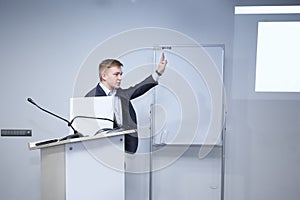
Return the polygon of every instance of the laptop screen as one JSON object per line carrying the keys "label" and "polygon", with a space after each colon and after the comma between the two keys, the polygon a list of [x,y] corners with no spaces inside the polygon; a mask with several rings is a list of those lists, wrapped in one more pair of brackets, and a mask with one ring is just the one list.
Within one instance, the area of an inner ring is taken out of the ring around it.
{"label": "laptop screen", "polygon": [[70,120],[76,118],[73,122],[72,126],[79,132],[84,135],[94,136],[100,129],[113,128],[113,122],[108,120],[95,119],[98,118],[106,118],[112,120],[114,119],[114,98],[111,96],[103,96],[99,97],[78,97],[70,99]]}

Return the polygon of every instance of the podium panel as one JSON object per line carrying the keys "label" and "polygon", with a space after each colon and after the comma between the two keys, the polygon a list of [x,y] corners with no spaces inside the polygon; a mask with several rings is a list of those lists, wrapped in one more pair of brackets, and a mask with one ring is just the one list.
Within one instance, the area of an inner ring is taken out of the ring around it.
{"label": "podium panel", "polygon": [[[100,199],[115,200],[124,199],[124,184],[125,178],[124,171],[120,171],[114,166],[107,166],[110,164],[105,162],[106,156],[113,156],[107,153],[112,146],[102,140],[93,140],[91,141],[83,142],[66,144],[66,200],[79,200],[86,199],[93,200]],[[119,167],[124,166],[124,156],[120,157],[116,156],[115,164]],[[109,139],[116,144],[117,142],[121,143],[120,139],[124,136],[116,136]],[[101,154],[106,154],[104,155],[98,155]],[[104,158],[100,157],[104,156]]]}
{"label": "podium panel", "polygon": [[48,147],[41,149],[41,199],[44,200],[50,200],[55,199],[60,200],[64,200],[66,196],[65,191],[66,191],[65,176],[65,145],[57,145],[59,146]]}

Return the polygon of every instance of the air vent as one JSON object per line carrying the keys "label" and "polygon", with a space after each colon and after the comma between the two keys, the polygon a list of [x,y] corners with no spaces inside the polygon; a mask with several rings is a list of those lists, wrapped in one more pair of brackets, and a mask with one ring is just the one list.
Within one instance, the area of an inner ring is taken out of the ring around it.
{"label": "air vent", "polygon": [[27,136],[32,136],[32,130],[26,129],[1,129],[1,136],[9,136],[20,137],[25,136],[29,137]]}

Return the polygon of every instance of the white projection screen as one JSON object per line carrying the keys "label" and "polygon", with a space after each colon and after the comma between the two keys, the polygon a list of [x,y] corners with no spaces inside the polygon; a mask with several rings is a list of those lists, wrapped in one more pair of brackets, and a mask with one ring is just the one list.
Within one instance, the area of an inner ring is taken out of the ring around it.
{"label": "white projection screen", "polygon": [[300,21],[282,21],[278,22],[258,22],[257,50],[256,61],[256,69],[255,92],[300,92],[300,56],[299,52],[300,44]]}

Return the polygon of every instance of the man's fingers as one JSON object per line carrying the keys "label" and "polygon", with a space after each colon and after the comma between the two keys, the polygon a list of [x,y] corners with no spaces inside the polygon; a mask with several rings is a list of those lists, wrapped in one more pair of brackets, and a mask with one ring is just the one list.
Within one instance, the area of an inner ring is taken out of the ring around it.
{"label": "man's fingers", "polygon": [[160,62],[163,62],[165,59],[164,53],[162,53],[160,60]]}

